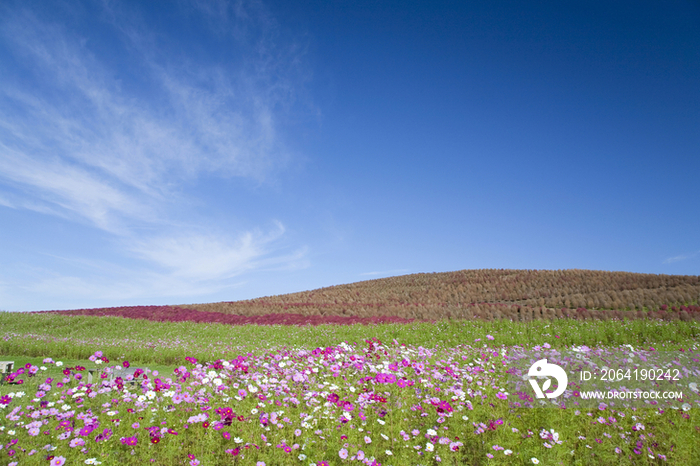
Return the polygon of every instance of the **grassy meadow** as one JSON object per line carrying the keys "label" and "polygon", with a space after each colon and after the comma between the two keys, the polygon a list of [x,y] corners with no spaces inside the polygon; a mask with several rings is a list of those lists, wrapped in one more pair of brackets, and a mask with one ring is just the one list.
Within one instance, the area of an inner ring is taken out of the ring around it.
{"label": "grassy meadow", "polygon": [[[700,339],[700,322],[662,322],[647,320],[607,321],[577,321],[562,319],[548,321],[514,322],[503,320],[487,322],[479,321],[445,320],[433,323],[362,325],[328,325],[297,327],[278,325],[257,326],[253,325],[235,326],[186,322],[156,322],[115,317],[69,316],[57,314],[0,313],[0,354],[85,359],[97,349],[107,350],[117,358],[124,358],[143,364],[180,364],[187,355],[204,360],[233,357],[248,352],[255,354],[280,346],[311,349],[336,345],[342,342],[359,343],[372,338],[387,342],[397,340],[402,344],[427,347],[455,347],[473,343],[477,338],[490,347],[513,346],[533,346],[547,342],[554,347],[587,346],[654,345],[665,348],[688,347]],[[485,341],[486,333],[498,338]]]}
{"label": "grassy meadow", "polygon": [[[305,326],[238,326],[184,322],[158,322],[110,317],[0,313],[0,360],[15,360],[15,383],[0,385],[0,463],[14,465],[115,464],[204,465],[234,464],[273,465],[483,465],[528,464],[586,465],[609,464],[700,464],[700,398],[685,385],[684,399],[673,406],[651,404],[628,408],[610,402],[586,409],[568,394],[559,407],[528,407],[526,393],[513,393],[507,380],[515,349],[534,351],[546,356],[574,347],[606,348],[626,353],[650,348],[700,356],[700,322],[638,320],[601,322],[560,319],[527,322],[443,320],[435,323]],[[106,377],[88,385],[83,368],[102,370]],[[126,366],[149,368],[144,374],[117,378]]]}

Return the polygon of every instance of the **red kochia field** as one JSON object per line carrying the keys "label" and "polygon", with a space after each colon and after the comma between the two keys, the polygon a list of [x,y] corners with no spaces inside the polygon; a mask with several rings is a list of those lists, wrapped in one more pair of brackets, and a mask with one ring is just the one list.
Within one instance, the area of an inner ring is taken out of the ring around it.
{"label": "red kochia field", "polygon": [[194,310],[173,306],[134,306],[130,307],[73,310],[67,311],[44,311],[40,313],[58,313],[63,315],[110,316],[148,320],[158,322],[183,322],[187,321],[201,323],[217,323],[233,325],[321,325],[325,324],[340,325],[365,324],[412,323],[416,320],[390,316],[363,317],[353,316],[322,316],[316,315],[308,316],[290,313],[282,313],[250,316],[246,316]]}

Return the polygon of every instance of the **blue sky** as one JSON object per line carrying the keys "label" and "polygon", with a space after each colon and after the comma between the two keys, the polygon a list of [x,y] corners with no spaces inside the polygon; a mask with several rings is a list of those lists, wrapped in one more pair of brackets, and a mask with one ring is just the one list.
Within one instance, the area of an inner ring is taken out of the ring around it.
{"label": "blue sky", "polygon": [[395,275],[481,268],[610,270],[662,274],[700,274],[700,6],[694,1],[624,2],[264,1],[28,1],[4,1],[0,7],[0,309],[15,311],[224,301],[254,298]]}

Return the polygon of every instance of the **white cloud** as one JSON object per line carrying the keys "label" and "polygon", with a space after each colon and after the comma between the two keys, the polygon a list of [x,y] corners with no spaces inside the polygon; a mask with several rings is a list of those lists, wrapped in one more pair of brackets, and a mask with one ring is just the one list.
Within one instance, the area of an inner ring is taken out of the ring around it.
{"label": "white cloud", "polygon": [[[96,59],[74,38],[58,27],[40,22],[30,15],[22,15],[2,25],[4,36],[25,60],[30,61],[43,75],[55,77],[42,94],[5,82],[2,91],[7,110],[0,112],[0,128],[5,129],[6,142],[0,157],[8,159],[7,148],[13,148],[38,161],[38,167],[49,157],[94,169],[107,178],[156,198],[169,194],[169,189],[184,180],[195,179],[202,172],[220,175],[250,177],[260,180],[274,167],[282,164],[285,157],[278,139],[270,89],[249,84],[255,80],[245,75],[227,76],[220,66],[174,65],[155,61],[151,56],[160,56],[156,50],[134,55],[151,75],[144,77],[145,85],[153,86],[164,94],[159,101],[147,102],[122,87],[115,77],[110,78],[110,70]],[[3,172],[5,177],[40,189],[44,187],[26,179],[17,180],[9,173]],[[11,108],[22,108],[21,112],[11,112]]]}
{"label": "white cloud", "polygon": [[269,246],[284,234],[284,227],[278,222],[276,230],[266,235],[256,232],[245,232],[232,242],[229,238],[210,234],[196,234],[151,238],[137,242],[130,248],[134,253],[166,270],[172,277],[192,279],[198,281],[233,277],[258,266],[257,260],[269,254]]}
{"label": "white cloud", "polygon": [[700,251],[698,251],[688,254],[675,256],[667,259],[663,261],[663,262],[667,264],[681,261],[689,259],[694,257],[700,254]]}
{"label": "white cloud", "polygon": [[[195,222],[181,207],[201,202],[189,192],[203,178],[245,178],[262,183],[283,167],[287,159],[279,128],[280,109],[290,100],[298,81],[294,69],[298,64],[297,50],[269,30],[275,25],[258,2],[242,9],[240,2],[219,2],[215,9],[228,11],[216,21],[235,22],[233,38],[221,36],[229,30],[222,26],[213,40],[224,40],[243,49],[245,60],[233,65],[225,61],[203,62],[196,56],[181,57],[163,41],[133,11],[119,10],[120,4],[102,3],[104,17],[94,18],[105,31],[99,35],[114,41],[114,56],[121,55],[132,69],[119,69],[95,44],[95,37],[83,36],[59,22],[39,18],[28,9],[5,8],[0,23],[0,45],[20,66],[7,68],[0,78],[0,207],[29,210],[87,224],[112,234],[125,258],[137,258],[136,264],[115,272],[101,266],[94,278],[44,269],[31,284],[13,283],[25,292],[52,295],[135,297],[139,296],[200,294],[230,286],[230,278],[252,270],[303,266],[304,247],[290,253],[280,242],[285,230],[279,221],[271,232],[262,233],[254,229],[221,233],[222,227],[204,231],[200,216]],[[79,23],[78,14],[70,20]]]}
{"label": "white cloud", "polygon": [[[10,148],[0,142],[0,176],[24,187],[39,203],[32,209],[58,215],[72,213],[88,219],[97,227],[112,232],[117,231],[115,213],[127,216],[144,218],[147,212],[141,203],[86,170],[66,163],[59,159],[44,161],[33,158]],[[29,202],[22,203],[25,208],[30,208],[31,197]]]}

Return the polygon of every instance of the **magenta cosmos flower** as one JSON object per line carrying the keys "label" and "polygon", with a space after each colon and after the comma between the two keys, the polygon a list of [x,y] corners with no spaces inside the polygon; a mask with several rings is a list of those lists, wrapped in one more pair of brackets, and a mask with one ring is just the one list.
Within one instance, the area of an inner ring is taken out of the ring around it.
{"label": "magenta cosmos flower", "polygon": [[123,437],[120,439],[122,444],[131,446],[136,445],[138,441],[136,436],[133,436],[129,437]]}

